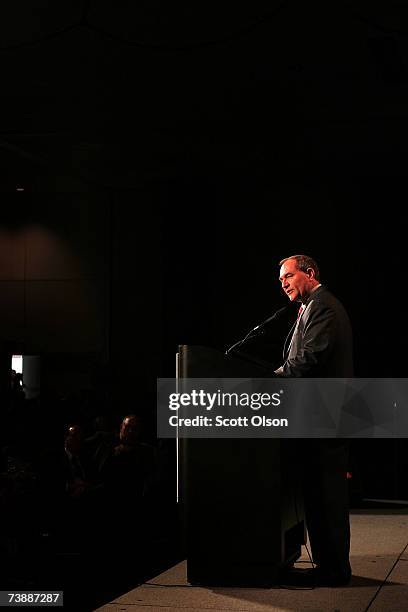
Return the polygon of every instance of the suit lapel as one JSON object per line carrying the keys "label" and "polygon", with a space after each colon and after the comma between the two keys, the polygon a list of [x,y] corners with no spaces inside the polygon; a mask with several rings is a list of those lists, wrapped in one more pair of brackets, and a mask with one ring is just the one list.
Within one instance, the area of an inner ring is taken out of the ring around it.
{"label": "suit lapel", "polygon": [[[311,300],[313,299],[315,292],[313,292],[306,301],[302,314],[300,318],[295,320],[285,340],[283,351],[283,359],[286,361],[293,339],[294,334],[296,331],[296,327],[300,320],[303,316]],[[316,289],[316,292],[320,292],[324,286],[322,285]]]}

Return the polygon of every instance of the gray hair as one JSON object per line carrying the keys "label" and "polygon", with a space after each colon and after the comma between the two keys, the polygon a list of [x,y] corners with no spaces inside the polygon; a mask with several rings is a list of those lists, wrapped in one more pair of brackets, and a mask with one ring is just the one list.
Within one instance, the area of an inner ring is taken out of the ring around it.
{"label": "gray hair", "polygon": [[312,268],[314,271],[316,280],[320,282],[320,272],[317,263],[311,257],[304,255],[295,255],[282,259],[279,263],[280,266],[285,262],[292,259],[296,261],[297,269],[306,273],[309,268]]}

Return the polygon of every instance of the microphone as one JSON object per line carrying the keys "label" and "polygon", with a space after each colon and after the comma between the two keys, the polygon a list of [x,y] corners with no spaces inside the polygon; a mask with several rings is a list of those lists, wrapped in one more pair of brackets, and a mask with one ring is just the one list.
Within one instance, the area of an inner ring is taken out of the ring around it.
{"label": "microphone", "polygon": [[270,322],[281,317],[284,312],[288,310],[288,306],[284,306],[278,310],[271,316],[255,327],[250,331],[256,331],[259,329],[261,329]]}
{"label": "microphone", "polygon": [[289,306],[284,307],[279,309],[271,316],[250,330],[243,339],[240,340],[228,348],[225,352],[225,356],[228,356],[230,352],[237,348],[246,342],[250,338],[256,335],[263,333],[265,326],[269,323],[280,318],[284,312],[288,310]]}

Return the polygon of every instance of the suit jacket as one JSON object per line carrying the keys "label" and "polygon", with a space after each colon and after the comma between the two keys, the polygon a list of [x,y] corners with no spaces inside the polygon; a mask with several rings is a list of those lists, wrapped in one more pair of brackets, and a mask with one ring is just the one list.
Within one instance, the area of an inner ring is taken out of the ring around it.
{"label": "suit jacket", "polygon": [[347,313],[342,305],[324,286],[320,286],[309,296],[302,314],[289,333],[284,348],[284,364],[276,373],[281,376],[288,377],[320,377],[348,378],[353,376],[352,333],[350,322]]}

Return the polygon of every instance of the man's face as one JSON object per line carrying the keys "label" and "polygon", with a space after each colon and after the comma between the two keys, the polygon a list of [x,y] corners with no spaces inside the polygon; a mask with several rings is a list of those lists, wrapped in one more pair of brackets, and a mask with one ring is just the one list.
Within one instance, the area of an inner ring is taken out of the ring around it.
{"label": "man's face", "polygon": [[288,259],[281,266],[279,279],[283,290],[292,302],[299,300],[305,299],[309,296],[313,281],[309,273],[306,273],[298,269],[296,260],[292,259]]}

